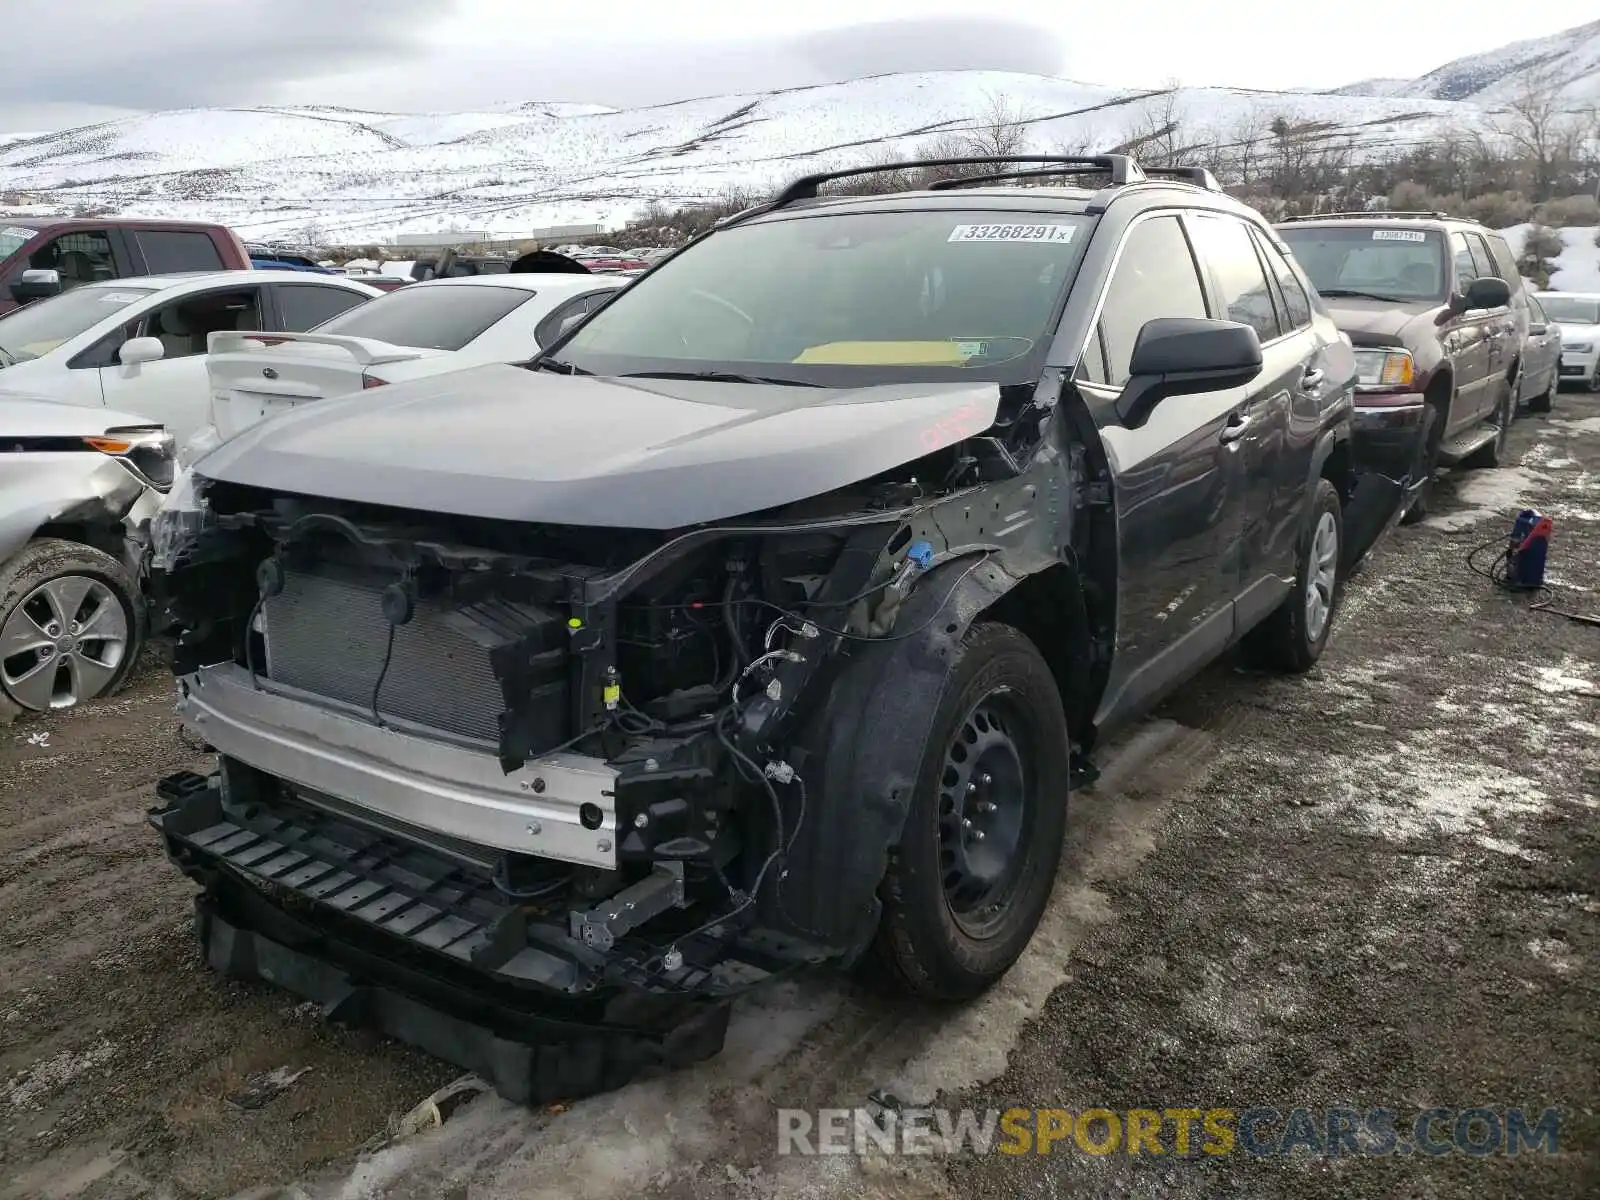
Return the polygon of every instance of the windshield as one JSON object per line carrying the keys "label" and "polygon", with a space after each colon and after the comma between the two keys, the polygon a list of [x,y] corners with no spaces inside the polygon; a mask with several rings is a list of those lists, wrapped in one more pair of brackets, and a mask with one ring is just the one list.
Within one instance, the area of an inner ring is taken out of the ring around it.
{"label": "windshield", "polygon": [[488,285],[432,285],[423,283],[410,285],[371,300],[323,323],[315,329],[317,333],[369,338],[400,346],[452,351],[461,349],[536,294],[529,289]]}
{"label": "windshield", "polygon": [[10,358],[21,361],[40,357],[126,307],[150,295],[153,289],[118,285],[114,286],[82,286],[56,296],[31,303],[0,317],[0,346]]}
{"label": "windshield", "polygon": [[1366,294],[1377,298],[1404,301],[1437,301],[1445,297],[1446,278],[1443,237],[1434,231],[1363,226],[1344,228],[1279,226],[1278,232],[1294,253],[1319,292],[1332,297],[1351,293]]}
{"label": "windshield", "polygon": [[4,260],[13,254],[34,237],[37,231],[30,228],[18,226],[2,226],[0,230],[0,260]]}
{"label": "windshield", "polygon": [[942,211],[838,213],[760,220],[719,232],[642,276],[553,350],[553,358],[578,370],[605,375],[724,372],[759,378],[847,386],[906,380],[975,378],[1015,384],[1035,375],[1055,313],[1073,277],[1092,221],[1084,216],[1053,214]]}
{"label": "windshield", "polygon": [[1600,299],[1540,294],[1537,299],[1550,320],[1581,325],[1600,325]]}

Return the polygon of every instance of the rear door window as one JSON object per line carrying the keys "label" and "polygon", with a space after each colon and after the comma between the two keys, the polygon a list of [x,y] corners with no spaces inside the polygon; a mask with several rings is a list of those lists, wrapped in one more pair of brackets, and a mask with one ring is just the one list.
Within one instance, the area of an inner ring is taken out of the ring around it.
{"label": "rear door window", "polygon": [[1521,276],[1508,244],[1498,235],[1489,235],[1484,238],[1496,268],[1495,273],[1501,278],[1514,285],[1519,284]]}
{"label": "rear door window", "polygon": [[197,231],[140,229],[132,233],[144,258],[146,273],[153,274],[222,270],[224,266],[223,257],[209,234]]}
{"label": "rear door window", "polygon": [[1310,299],[1304,287],[1290,266],[1282,251],[1266,237],[1257,235],[1258,252],[1265,258],[1278,286],[1284,307],[1285,326],[1289,329],[1300,329],[1310,324],[1312,311]]}
{"label": "rear door window", "polygon": [[366,297],[348,289],[316,284],[282,284],[275,287],[279,313],[279,329],[289,332],[302,332],[310,330],[366,301]]}

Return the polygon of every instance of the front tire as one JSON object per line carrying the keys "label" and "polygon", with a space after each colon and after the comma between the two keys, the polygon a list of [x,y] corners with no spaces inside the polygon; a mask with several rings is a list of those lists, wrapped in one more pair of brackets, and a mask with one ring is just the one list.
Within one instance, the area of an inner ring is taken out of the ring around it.
{"label": "front tire", "polygon": [[47,712],[70,708],[120,688],[137,657],[145,630],[143,604],[137,587],[120,561],[95,548],[61,539],[41,538],[29,543],[0,568],[0,721],[8,721],[24,711]]}
{"label": "front tire", "polygon": [[1424,408],[1423,427],[1420,432],[1417,456],[1412,473],[1420,482],[1399,523],[1413,526],[1427,517],[1434,489],[1434,478],[1437,474],[1439,455],[1447,422],[1445,413],[1435,404],[1429,404]]}
{"label": "front tire", "polygon": [[982,994],[1012,966],[1032,937],[1047,904],[1062,851],[1068,798],[1069,740],[1061,698],[1048,665],[1028,637],[1007,625],[979,624],[970,631],[949,668],[925,746],[906,824],[880,887],[883,912],[873,951],[893,985],[928,1000],[956,1001]]}
{"label": "front tire", "polygon": [[1338,588],[1343,543],[1342,511],[1338,494],[1330,480],[1318,479],[1310,517],[1301,535],[1294,589],[1250,636],[1254,648],[1265,666],[1288,673],[1305,673],[1320,659],[1330,637]]}

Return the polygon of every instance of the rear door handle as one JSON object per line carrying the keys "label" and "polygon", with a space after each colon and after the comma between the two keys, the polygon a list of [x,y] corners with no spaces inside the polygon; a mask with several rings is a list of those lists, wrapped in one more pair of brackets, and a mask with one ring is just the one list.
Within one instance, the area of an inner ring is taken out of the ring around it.
{"label": "rear door handle", "polygon": [[1234,413],[1229,419],[1219,436],[1219,440],[1224,444],[1234,442],[1241,438],[1252,423],[1253,417],[1246,414]]}

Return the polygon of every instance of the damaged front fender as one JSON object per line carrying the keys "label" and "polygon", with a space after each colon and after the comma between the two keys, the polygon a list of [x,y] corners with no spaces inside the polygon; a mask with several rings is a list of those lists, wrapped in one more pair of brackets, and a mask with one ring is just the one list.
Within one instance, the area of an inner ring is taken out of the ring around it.
{"label": "damaged front fender", "polygon": [[931,571],[907,600],[893,637],[849,642],[825,698],[795,744],[794,765],[808,786],[815,811],[798,832],[781,892],[781,922],[840,950],[845,961],[856,958],[871,940],[881,909],[877,894],[892,848],[899,842],[951,663],[970,627],[1020,580],[993,558],[955,560]]}
{"label": "damaged front fender", "polygon": [[142,530],[159,503],[159,495],[140,481],[115,458],[90,451],[45,451],[2,455],[5,467],[0,472],[0,562],[9,559],[40,533],[55,530],[96,530],[108,535],[108,542],[122,541],[119,557],[136,573],[142,557]]}

